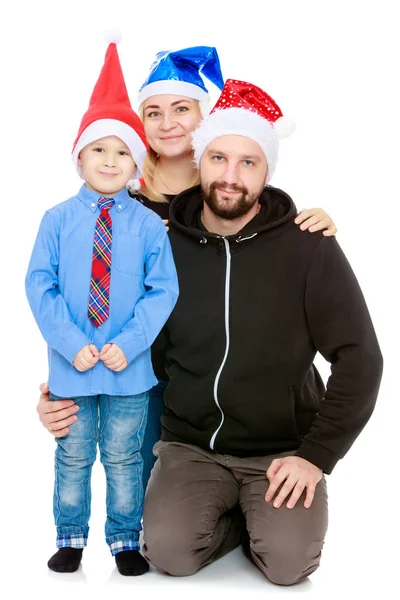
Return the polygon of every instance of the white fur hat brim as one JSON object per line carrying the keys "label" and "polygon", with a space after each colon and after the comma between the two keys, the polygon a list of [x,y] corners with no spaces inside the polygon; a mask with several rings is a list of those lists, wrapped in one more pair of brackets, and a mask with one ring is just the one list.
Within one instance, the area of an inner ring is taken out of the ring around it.
{"label": "white fur hat brim", "polygon": [[146,147],[140,137],[133,128],[121,121],[112,119],[101,119],[91,123],[83,132],[76,144],[72,154],[73,163],[79,175],[82,177],[81,169],[78,164],[78,160],[79,154],[84,147],[93,142],[104,137],[111,136],[117,136],[124,142],[129,149],[133,159],[137,167],[134,177],[140,178],[142,174],[143,163],[147,153]]}
{"label": "white fur hat brim", "polygon": [[194,152],[194,158],[196,166],[199,167],[200,161],[203,154],[208,145],[215,139],[227,135],[237,135],[250,138],[257,142],[263,151],[267,161],[269,175],[271,178],[275,170],[278,157],[279,141],[272,124],[266,119],[262,117],[257,113],[241,108],[231,107],[233,108],[221,109],[217,110],[204,119],[199,126],[192,134],[192,144]]}
{"label": "white fur hat brim", "polygon": [[201,101],[207,101],[209,97],[208,93],[203,90],[198,86],[188,82],[177,80],[161,80],[150,83],[141,90],[138,95],[138,101],[140,105],[147,99],[152,96],[169,94],[183,96],[195,99]]}

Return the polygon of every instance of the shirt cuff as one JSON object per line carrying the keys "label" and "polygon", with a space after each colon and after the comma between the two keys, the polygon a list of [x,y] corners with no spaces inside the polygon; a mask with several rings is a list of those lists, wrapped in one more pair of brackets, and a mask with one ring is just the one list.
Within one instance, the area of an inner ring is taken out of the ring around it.
{"label": "shirt cuff", "polygon": [[76,329],[67,336],[62,339],[55,350],[60,354],[66,358],[71,364],[78,352],[85,346],[92,343],[86,335],[78,329]]}
{"label": "shirt cuff", "polygon": [[108,342],[108,343],[115,344],[122,350],[129,364],[140,354],[148,348],[145,341],[145,336],[134,333],[131,331],[126,332],[122,332]]}

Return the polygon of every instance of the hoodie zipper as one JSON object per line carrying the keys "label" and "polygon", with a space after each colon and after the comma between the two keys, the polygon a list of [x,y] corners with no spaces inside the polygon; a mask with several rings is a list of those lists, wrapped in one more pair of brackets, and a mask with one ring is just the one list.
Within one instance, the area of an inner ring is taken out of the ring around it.
{"label": "hoodie zipper", "polygon": [[228,356],[230,343],[229,320],[229,311],[230,289],[231,256],[229,245],[229,242],[224,238],[222,238],[224,242],[227,260],[226,265],[225,292],[225,322],[226,344],[225,353],[221,364],[216,376],[214,384],[214,400],[221,413],[221,421],[218,427],[212,436],[210,443],[210,447],[213,451],[215,440],[224,422],[224,414],[219,403],[218,394],[218,386],[220,377]]}

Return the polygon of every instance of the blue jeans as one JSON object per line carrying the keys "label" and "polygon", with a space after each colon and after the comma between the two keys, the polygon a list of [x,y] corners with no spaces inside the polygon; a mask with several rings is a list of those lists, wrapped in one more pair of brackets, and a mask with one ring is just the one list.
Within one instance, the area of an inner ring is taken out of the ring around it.
{"label": "blue jeans", "polygon": [[[131,396],[113,396],[103,395],[73,398],[80,407],[77,422],[70,426],[70,434],[58,439],[55,460],[54,515],[57,530],[57,547],[68,547],[83,548],[87,542],[91,500],[91,487],[90,483],[92,466],[95,462],[98,443],[100,451],[100,458],[106,472],[107,494],[106,501],[107,517],[105,528],[106,540],[113,555],[123,550],[139,549],[139,533],[141,529],[141,523],[143,499],[143,464],[141,449],[146,425],[149,392]],[[51,400],[56,400],[60,397],[50,394]]]}
{"label": "blue jeans", "polygon": [[145,493],[152,469],[157,458],[153,453],[153,447],[161,439],[161,417],[164,411],[164,392],[168,382],[161,380],[157,384],[149,390],[149,403],[147,424],[142,448],[143,466],[143,488]]}

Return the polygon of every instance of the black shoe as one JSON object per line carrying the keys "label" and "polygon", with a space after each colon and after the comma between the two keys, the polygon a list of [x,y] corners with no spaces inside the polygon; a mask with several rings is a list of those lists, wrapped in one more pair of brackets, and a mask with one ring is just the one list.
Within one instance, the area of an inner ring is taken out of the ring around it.
{"label": "black shoe", "polygon": [[126,576],[137,576],[142,575],[149,570],[149,565],[145,558],[141,555],[139,551],[135,550],[128,550],[126,551],[121,551],[115,555],[115,559],[117,568],[120,574]]}
{"label": "black shoe", "polygon": [[48,568],[55,572],[66,573],[71,573],[77,571],[79,567],[81,561],[83,549],[79,549],[67,547],[65,548],[60,548],[49,560],[47,564]]}

